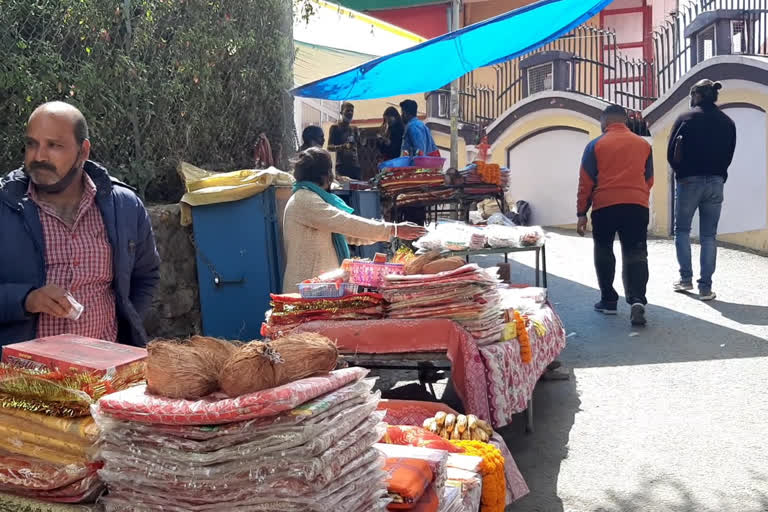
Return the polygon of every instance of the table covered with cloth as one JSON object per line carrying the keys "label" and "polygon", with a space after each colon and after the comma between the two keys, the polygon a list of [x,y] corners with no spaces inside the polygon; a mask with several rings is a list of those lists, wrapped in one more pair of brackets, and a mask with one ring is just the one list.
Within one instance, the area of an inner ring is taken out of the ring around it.
{"label": "table covered with cloth", "polygon": [[[445,353],[450,361],[453,383],[466,411],[490,422],[495,429],[509,424],[514,414],[525,410],[538,380],[551,362],[555,360],[567,343],[562,321],[549,304],[544,304],[532,317],[528,330],[532,352],[532,362],[527,364],[521,361],[518,339],[479,347],[469,333],[453,321],[441,319],[402,320],[388,319],[365,321],[319,321],[302,324],[298,327],[297,332],[316,332],[324,335],[337,342],[340,353],[357,355],[372,354],[384,354],[388,355],[428,353]],[[535,323],[544,328],[537,330]]]}

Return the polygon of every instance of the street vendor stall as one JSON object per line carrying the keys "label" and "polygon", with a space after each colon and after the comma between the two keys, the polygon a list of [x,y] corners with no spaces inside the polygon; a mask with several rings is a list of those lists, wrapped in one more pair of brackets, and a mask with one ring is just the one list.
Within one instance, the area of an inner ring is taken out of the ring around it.
{"label": "street vendor stall", "polygon": [[[548,303],[532,316],[533,320],[527,328],[532,357],[529,363],[523,363],[518,339],[478,347],[471,335],[453,321],[429,319],[417,320],[319,321],[302,324],[297,328],[299,332],[319,332],[337,342],[340,351],[354,363],[365,367],[385,369],[412,369],[427,372],[439,369],[450,369],[453,383],[466,411],[492,422],[495,429],[509,424],[514,414],[527,410],[531,402],[534,388],[540,377],[566,346],[565,332],[561,320]],[[533,428],[532,417],[529,417],[529,429]]]}
{"label": "street vendor stall", "polygon": [[[546,290],[537,288],[518,289],[502,284],[495,275],[495,269],[482,269],[459,258],[442,258],[439,251],[430,251],[403,264],[350,261],[337,272],[298,286],[306,296],[272,295],[273,307],[261,332],[269,338],[293,331],[322,333],[335,341],[341,351],[357,364],[369,367],[418,370],[420,379],[428,384],[435,381],[439,370],[450,369],[455,388],[467,411],[499,427],[509,424],[514,414],[531,409],[531,398],[536,382],[565,346],[565,333],[560,319],[547,301]],[[424,237],[417,245],[428,246],[436,241],[459,239],[442,232]],[[530,236],[514,231],[507,237],[534,240]],[[309,294],[318,292],[334,296],[321,298]],[[367,286],[367,292],[359,293],[359,285]],[[538,234],[535,241],[544,240]]]}

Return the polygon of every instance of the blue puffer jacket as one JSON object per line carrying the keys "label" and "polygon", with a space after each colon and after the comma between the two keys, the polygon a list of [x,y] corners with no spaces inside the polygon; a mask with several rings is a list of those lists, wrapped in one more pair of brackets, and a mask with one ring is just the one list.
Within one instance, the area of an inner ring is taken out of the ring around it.
{"label": "blue puffer jacket", "polygon": [[[143,347],[148,340],[142,319],[150,308],[154,289],[159,279],[159,258],[148,214],[139,198],[128,186],[111,177],[105,168],[89,160],[83,167],[97,188],[96,203],[102,215],[113,252],[114,278],[113,284],[116,300],[118,324],[118,342]],[[27,196],[29,178],[19,169],[0,180],[0,346],[36,338],[38,316],[27,314],[23,305],[29,291],[46,285],[46,267],[44,259],[44,241],[38,208]]]}

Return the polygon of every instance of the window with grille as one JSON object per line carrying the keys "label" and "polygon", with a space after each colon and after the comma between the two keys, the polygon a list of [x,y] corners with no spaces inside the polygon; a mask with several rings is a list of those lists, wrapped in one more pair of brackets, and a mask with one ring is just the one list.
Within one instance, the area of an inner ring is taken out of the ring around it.
{"label": "window with grille", "polygon": [[713,25],[708,27],[700,32],[697,37],[697,61],[700,62],[715,56],[716,41],[715,26]]}
{"label": "window with grille", "polygon": [[732,52],[734,54],[739,54],[748,53],[747,39],[746,22],[743,20],[731,20],[731,30]]}
{"label": "window with grille", "polygon": [[449,95],[445,94],[438,94],[438,118],[449,118]]}
{"label": "window with grille", "polygon": [[553,90],[553,63],[548,63],[532,67],[528,71],[528,93],[529,95],[544,91]]}

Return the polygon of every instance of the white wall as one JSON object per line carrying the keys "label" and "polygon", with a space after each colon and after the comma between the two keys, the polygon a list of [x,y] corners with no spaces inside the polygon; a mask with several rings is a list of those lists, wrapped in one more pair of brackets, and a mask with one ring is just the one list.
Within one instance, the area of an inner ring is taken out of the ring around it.
{"label": "white wall", "polygon": [[532,207],[532,222],[537,225],[552,226],[574,224],[576,216],[576,201],[580,164],[584,149],[589,141],[589,135],[583,132],[565,129],[542,132],[513,147],[509,152],[509,160],[512,182],[511,197],[515,200],[526,200]]}
{"label": "white wall", "polygon": [[[724,202],[718,231],[721,235],[766,229],[768,193],[768,177],[766,170],[768,162],[766,156],[766,113],[761,111],[749,108],[727,108],[723,111],[733,119],[737,127],[737,144],[734,160],[729,170],[729,177],[724,190]],[[699,225],[697,212],[692,228],[692,235],[698,237]]]}

